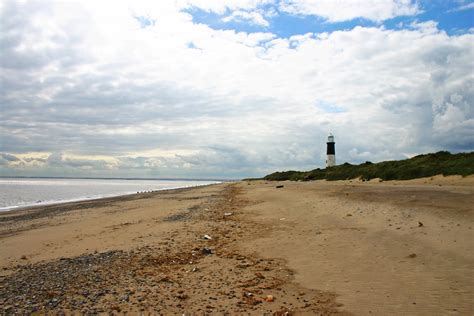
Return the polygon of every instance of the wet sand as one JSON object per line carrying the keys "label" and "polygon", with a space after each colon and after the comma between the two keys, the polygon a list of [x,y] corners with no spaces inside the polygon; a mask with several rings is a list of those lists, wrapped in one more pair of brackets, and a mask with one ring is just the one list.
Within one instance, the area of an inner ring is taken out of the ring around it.
{"label": "wet sand", "polygon": [[5,312],[58,311],[105,312],[206,313],[271,313],[385,315],[433,315],[438,314],[471,315],[474,310],[474,257],[473,253],[474,199],[474,177],[436,177],[402,182],[315,181],[311,182],[243,182],[56,205],[0,214],[0,262],[1,274],[0,309]]}

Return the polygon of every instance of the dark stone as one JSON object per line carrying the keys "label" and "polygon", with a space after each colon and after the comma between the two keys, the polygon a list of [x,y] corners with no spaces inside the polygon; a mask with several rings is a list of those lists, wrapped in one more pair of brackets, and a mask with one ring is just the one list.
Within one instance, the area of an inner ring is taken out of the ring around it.
{"label": "dark stone", "polygon": [[205,247],[201,250],[201,252],[202,254],[207,255],[211,255],[213,252],[211,248]]}

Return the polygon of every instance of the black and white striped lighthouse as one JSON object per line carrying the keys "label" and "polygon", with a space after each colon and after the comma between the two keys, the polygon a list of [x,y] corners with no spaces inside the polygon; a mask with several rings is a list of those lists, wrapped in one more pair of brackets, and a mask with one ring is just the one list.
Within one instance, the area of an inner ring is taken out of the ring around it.
{"label": "black and white striped lighthouse", "polygon": [[326,167],[332,167],[336,165],[335,151],[335,147],[334,136],[330,133],[328,137],[327,146],[327,152]]}

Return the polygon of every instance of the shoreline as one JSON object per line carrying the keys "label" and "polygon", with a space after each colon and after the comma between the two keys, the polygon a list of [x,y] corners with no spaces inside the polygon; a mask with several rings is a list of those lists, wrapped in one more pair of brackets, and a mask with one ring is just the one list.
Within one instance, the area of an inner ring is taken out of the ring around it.
{"label": "shoreline", "polygon": [[7,312],[26,312],[34,310],[41,312],[80,311],[84,313],[114,312],[189,313],[292,313],[333,315],[366,314],[393,315],[406,314],[431,315],[440,311],[447,314],[467,314],[474,309],[474,281],[465,278],[474,266],[471,241],[474,236],[474,177],[461,178],[448,177],[411,181],[383,182],[320,181],[308,182],[277,182],[257,181],[228,183],[105,199],[98,202],[87,201],[41,208],[36,212],[27,212],[14,220],[0,222],[0,251],[5,254],[0,261],[0,282],[4,285],[0,305]]}
{"label": "shoreline", "polygon": [[[102,195],[87,197],[80,197],[71,199],[63,200],[53,200],[43,201],[38,203],[12,206],[0,207],[0,216],[8,212],[22,211],[50,206],[58,206],[62,204],[66,204],[77,203],[88,201],[98,201],[106,199],[110,199],[136,195],[141,194],[153,193],[170,190],[177,190],[184,189],[214,185],[222,183],[226,183],[224,180],[219,182],[211,183],[210,184],[194,185],[179,187],[175,187],[159,189],[145,191],[127,192],[115,194],[107,195]],[[206,180],[192,180],[195,181],[208,181]],[[63,178],[55,178],[53,179],[63,179]],[[71,178],[72,179],[79,179],[77,178]],[[34,179],[40,179],[39,177]],[[89,179],[87,178],[81,178],[84,179]],[[64,178],[65,179],[70,179],[68,178]]]}
{"label": "shoreline", "polygon": [[161,180],[168,181],[206,181],[229,182],[234,182],[240,180],[216,179],[205,179],[183,178],[123,178],[119,177],[115,178],[111,177],[68,177],[67,176],[63,177],[33,176],[0,176],[0,179],[68,179],[91,180],[134,180],[153,181],[157,181]]}

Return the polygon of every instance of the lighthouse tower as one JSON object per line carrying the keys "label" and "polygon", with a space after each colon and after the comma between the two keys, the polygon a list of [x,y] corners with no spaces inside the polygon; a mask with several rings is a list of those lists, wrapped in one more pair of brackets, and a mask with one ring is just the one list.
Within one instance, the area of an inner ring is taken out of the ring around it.
{"label": "lighthouse tower", "polygon": [[336,165],[335,151],[335,147],[334,136],[330,133],[328,137],[327,146],[327,154],[326,167],[332,167]]}

